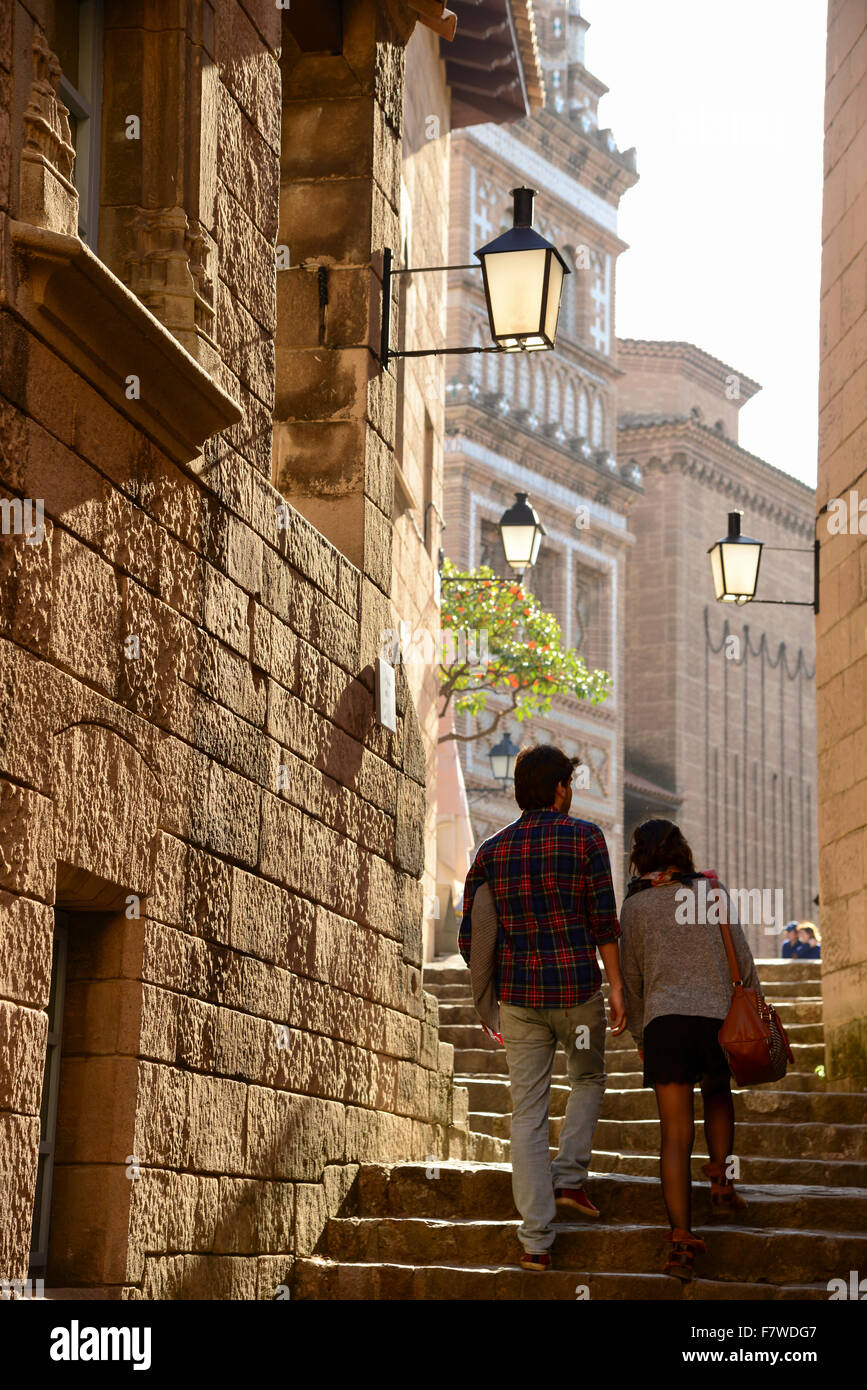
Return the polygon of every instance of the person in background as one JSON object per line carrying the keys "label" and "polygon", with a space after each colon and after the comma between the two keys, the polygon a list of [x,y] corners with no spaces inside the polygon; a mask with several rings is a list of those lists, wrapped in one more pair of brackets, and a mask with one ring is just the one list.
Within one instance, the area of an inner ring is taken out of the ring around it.
{"label": "person in background", "polygon": [[798,944],[795,950],[795,954],[798,959],[821,959],[821,944],[812,924],[804,923],[798,929]]}
{"label": "person in background", "polygon": [[784,959],[792,959],[797,955],[798,935],[798,926],[797,922],[793,920],[788,923],[785,928],[785,938],[782,943],[781,956]]}

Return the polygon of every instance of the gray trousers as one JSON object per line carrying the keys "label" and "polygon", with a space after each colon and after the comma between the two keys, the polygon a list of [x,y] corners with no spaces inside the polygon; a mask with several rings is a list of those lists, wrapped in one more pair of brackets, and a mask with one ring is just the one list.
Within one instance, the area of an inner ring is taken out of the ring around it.
{"label": "gray trousers", "polygon": [[[591,1157],[593,1138],[607,1079],[604,1069],[606,1014],[602,990],[572,1008],[527,1008],[500,1002],[500,1029],[506,1049],[512,1099],[511,1143],[512,1185],[515,1204],[522,1218],[517,1237],[527,1251],[538,1252],[549,1250],[555,1238],[555,1187],[581,1188],[586,1180]],[[549,1151],[549,1107],[553,1064],[558,1041],[564,1047],[571,1090],[561,1130],[559,1151],[552,1164]]]}

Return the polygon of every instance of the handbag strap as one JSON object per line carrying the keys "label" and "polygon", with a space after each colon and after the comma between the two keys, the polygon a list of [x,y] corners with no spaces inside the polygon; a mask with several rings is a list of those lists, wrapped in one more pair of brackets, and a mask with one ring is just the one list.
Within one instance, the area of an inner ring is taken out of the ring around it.
{"label": "handbag strap", "polygon": [[729,926],[726,922],[720,922],[720,927],[731,973],[733,985],[737,986],[743,983],[730,931]]}

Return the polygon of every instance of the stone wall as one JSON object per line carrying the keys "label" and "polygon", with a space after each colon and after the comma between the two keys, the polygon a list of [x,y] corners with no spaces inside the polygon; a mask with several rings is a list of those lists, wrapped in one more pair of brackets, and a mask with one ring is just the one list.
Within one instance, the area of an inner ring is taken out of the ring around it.
{"label": "stone wall", "polygon": [[823,985],[827,1070],[834,1077],[867,1075],[867,695],[867,346],[867,11],[861,0],[831,0],[829,11],[825,121],[825,170],[822,267],[818,507],[837,504],[819,517],[818,532],[821,544],[821,603],[816,626],[819,721],[819,819],[823,954]]}
{"label": "stone wall", "polygon": [[[351,367],[367,381],[349,430],[331,430],[320,390],[312,411],[335,475],[354,480],[337,501],[333,545],[272,484],[271,420],[275,402],[275,342],[320,317],[317,268],[289,284],[275,274],[275,240],[301,245],[289,197],[281,199],[281,58],[292,52],[277,9],[265,0],[189,5],[211,115],[185,186],[217,254],[208,370],[180,344],[182,330],[158,295],[145,308],[100,235],[101,262],[74,237],[76,208],[57,93],[53,5],[19,0],[0,15],[0,87],[13,159],[0,163],[0,496],[8,502],[0,545],[0,1162],[9,1217],[0,1233],[0,1279],[26,1276],[36,1176],[55,908],[67,912],[69,961],[62,1034],[48,1284],[91,1287],[112,1298],[271,1298],[289,1280],[294,1256],[310,1251],[364,1159],[463,1155],[467,1127],[452,1085],[452,1048],[437,1042],[436,1005],[421,984],[425,750],[405,679],[398,671],[396,731],[383,729],[374,718],[373,665],[383,628],[392,624],[390,548],[382,540],[390,507],[394,390],[380,380],[370,341],[377,315],[376,239],[393,231],[370,166],[349,192],[372,213],[348,252],[332,220],[322,251],[360,264],[331,285],[344,324],[359,323]],[[344,6],[361,106],[398,161],[404,43],[413,20],[372,2]],[[175,42],[174,7],[154,0],[126,16],[129,63]],[[149,133],[184,97],[169,88],[142,112],[144,167]],[[322,152],[296,110],[291,149],[297,164]],[[44,535],[23,535],[14,503],[44,502]],[[23,158],[27,103],[42,107],[41,147]],[[126,157],[121,133],[105,118],[103,170]],[[295,74],[315,92],[316,64],[300,50]],[[285,431],[274,477],[288,478]],[[195,285],[193,240],[180,257]],[[107,92],[106,111],[123,112],[121,94]],[[108,29],[124,16],[107,4]]]}
{"label": "stone wall", "polygon": [[[437,655],[439,634],[439,609],[435,597],[435,579],[442,540],[442,494],[445,358],[431,356],[392,361],[398,396],[397,465],[393,513],[393,602],[404,623],[400,639],[405,672],[425,743],[426,795],[424,901],[425,959],[432,958],[439,905],[436,896],[436,844],[438,703]],[[396,266],[446,266],[448,255],[449,193],[449,93],[436,35],[419,24],[408,42],[401,178],[402,186],[400,241],[394,246]],[[419,350],[444,346],[447,273],[427,273],[397,278],[397,308],[392,326],[392,347]]]}

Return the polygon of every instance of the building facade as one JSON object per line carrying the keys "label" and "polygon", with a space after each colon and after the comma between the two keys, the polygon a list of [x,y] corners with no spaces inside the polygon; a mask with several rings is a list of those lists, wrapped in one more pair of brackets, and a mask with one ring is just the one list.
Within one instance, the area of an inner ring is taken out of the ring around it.
{"label": "building facade", "polygon": [[[463,770],[470,791],[473,835],[477,843],[515,816],[514,798],[491,779],[488,748],[506,726],[515,742],[552,740],[580,759],[586,775],[577,780],[572,813],[594,820],[603,828],[614,865],[622,863],[623,634],[625,617],[625,573],[630,544],[628,515],[642,488],[638,470],[615,462],[617,367],[613,324],[617,257],[625,248],[616,231],[619,199],[637,180],[634,151],[619,152],[609,131],[598,129],[597,102],[606,89],[584,66],[586,23],[574,1],[567,6],[544,2],[534,6],[546,94],[545,109],[511,126],[479,125],[452,135],[450,264],[472,263],[473,252],[512,224],[511,188],[523,185],[536,189],[535,227],[563,253],[571,270],[565,281],[555,350],[454,358],[446,385],[445,553],[462,568],[487,564],[506,574],[497,522],[518,491],[527,492],[547,531],[536,566],[526,574],[527,585],[560,622],[567,645],[576,649],[589,665],[612,674],[613,694],[599,706],[569,698],[556,699],[549,714],[500,725],[494,737],[460,743]],[[452,276],[449,303],[449,342],[471,345],[489,341],[481,275],[465,270]],[[456,731],[464,737],[490,720],[457,716]]]}
{"label": "building facade", "polygon": [[[791,918],[817,921],[816,738],[815,666],[812,600],[814,491],[738,446],[738,411],[760,387],[747,377],[688,343],[621,340],[618,344],[618,457],[622,467],[638,467],[645,487],[630,516],[635,542],[627,565],[625,659],[626,762],[624,820],[628,846],[634,826],[653,815],[679,822],[702,867],[715,868],[727,886],[752,894],[739,914],[755,955],[770,958],[779,955],[782,925]],[[707,549],[728,531],[727,513],[743,510],[742,532],[764,542],[757,598],[799,600],[805,606],[737,606],[715,602]]]}
{"label": "building facade", "polygon": [[833,0],[829,6],[825,122],[825,167],[820,332],[818,534],[821,549],[820,608],[816,624],[819,725],[819,802],[820,888],[823,930],[823,983],[827,1073],[834,1078],[867,1076],[867,469],[867,196],[864,173],[867,162],[867,10],[861,0]]}
{"label": "building facade", "polygon": [[[393,565],[397,377],[381,363],[383,249],[400,247],[405,51],[420,13],[447,42],[454,22],[442,4],[338,0],[280,9],[268,0],[149,0],[131,9],[112,0],[18,0],[0,7],[0,100],[6,138],[0,150],[0,846],[0,1169],[5,1175],[0,1280],[43,1276],[49,1287],[121,1298],[273,1298],[342,1200],[362,1159],[467,1155],[466,1095],[452,1086],[452,1048],[438,1043],[435,1001],[422,990],[427,749],[405,669],[395,670],[395,719],[376,712],[374,673],[384,634],[408,616]],[[435,103],[443,100],[440,58],[428,42],[426,79]]]}

